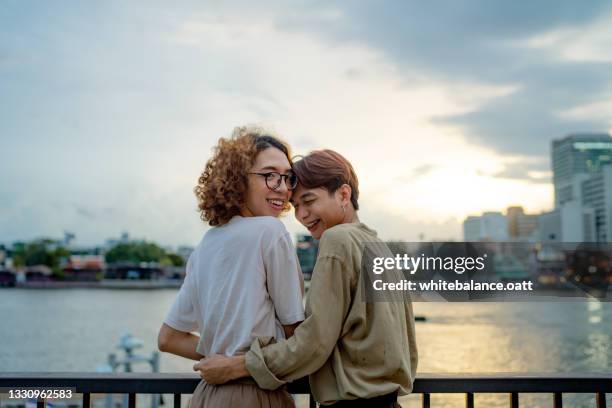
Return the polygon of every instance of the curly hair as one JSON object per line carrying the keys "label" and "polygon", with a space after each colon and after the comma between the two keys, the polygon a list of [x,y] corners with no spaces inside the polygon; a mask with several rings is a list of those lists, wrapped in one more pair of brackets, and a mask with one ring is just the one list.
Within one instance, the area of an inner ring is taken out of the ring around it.
{"label": "curly hair", "polygon": [[[226,224],[233,217],[240,214],[246,199],[246,195],[248,184],[248,173],[255,161],[258,153],[268,148],[273,147],[282,151],[291,165],[290,151],[288,145],[284,142],[266,132],[262,128],[249,126],[235,127],[230,138],[220,138],[217,145],[213,149],[213,155],[207,162],[204,169],[198,179],[198,185],[193,189],[198,201],[198,210],[200,214],[200,218],[211,226],[218,226]],[[288,203],[284,211],[289,209]]]}

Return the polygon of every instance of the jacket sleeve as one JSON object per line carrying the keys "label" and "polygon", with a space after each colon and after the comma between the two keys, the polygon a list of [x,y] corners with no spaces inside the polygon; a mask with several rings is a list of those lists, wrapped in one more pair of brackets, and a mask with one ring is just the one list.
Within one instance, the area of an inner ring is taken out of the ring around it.
{"label": "jacket sleeve", "polygon": [[259,338],[254,340],[249,351],[246,355],[246,368],[262,389],[275,389],[290,381],[306,376],[318,370],[329,358],[340,336],[343,324],[349,309],[351,298],[351,276],[340,257],[332,255],[318,257],[313,273],[309,296],[309,315],[297,328],[292,337],[279,343],[269,344],[269,339]]}

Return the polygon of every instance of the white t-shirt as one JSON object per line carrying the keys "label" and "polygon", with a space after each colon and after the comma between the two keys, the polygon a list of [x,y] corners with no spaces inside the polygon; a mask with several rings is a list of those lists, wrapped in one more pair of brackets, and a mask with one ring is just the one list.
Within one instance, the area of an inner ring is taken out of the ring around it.
{"label": "white t-shirt", "polygon": [[260,336],[268,336],[284,340],[283,326],[304,320],[301,285],[303,280],[296,252],[286,228],[280,220],[269,216],[246,217],[236,216],[227,224],[208,230],[187,261],[185,280],[164,322],[176,330],[187,332],[198,331],[201,338],[196,350],[202,355],[221,354],[229,356],[243,354],[248,350],[253,339]]}

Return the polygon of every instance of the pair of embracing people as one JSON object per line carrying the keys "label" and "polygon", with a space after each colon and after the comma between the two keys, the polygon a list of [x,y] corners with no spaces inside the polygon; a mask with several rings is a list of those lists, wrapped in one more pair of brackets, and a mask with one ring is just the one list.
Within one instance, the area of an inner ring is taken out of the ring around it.
{"label": "pair of embracing people", "polygon": [[[158,344],[160,350],[199,361],[193,366],[203,379],[197,387],[190,402],[190,408],[231,407],[296,407],[284,384],[308,375],[313,396],[322,406],[345,407],[397,407],[397,397],[411,392],[417,366],[417,352],[413,310],[410,302],[366,302],[360,275],[364,243],[381,242],[376,233],[358,219],[358,180],[352,165],[341,155],[331,150],[317,150],[293,162],[288,145],[258,128],[238,127],[229,138],[221,138],[199,179],[195,190],[202,219],[211,226],[188,259],[185,280],[160,330]],[[319,250],[304,311],[303,306],[304,284],[295,249],[288,232],[278,217],[289,209],[292,204],[296,217],[319,242]]]}

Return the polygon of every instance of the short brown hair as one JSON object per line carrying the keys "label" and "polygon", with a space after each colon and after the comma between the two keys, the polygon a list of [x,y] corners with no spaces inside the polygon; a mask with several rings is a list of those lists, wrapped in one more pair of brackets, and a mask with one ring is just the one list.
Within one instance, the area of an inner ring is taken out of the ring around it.
{"label": "short brown hair", "polygon": [[333,193],[344,184],[351,186],[351,202],[355,210],[359,210],[358,199],[359,193],[357,176],[350,162],[344,157],[333,150],[325,149],[314,151],[294,163],[293,169],[298,179],[299,184],[306,188],[317,188],[321,187],[327,189],[330,194]]}
{"label": "short brown hair", "polygon": [[[255,161],[258,153],[268,148],[273,147],[279,149],[286,155],[291,165],[290,152],[288,145],[276,137],[270,135],[261,128],[244,126],[234,128],[231,138],[220,138],[213,150],[213,155],[207,162],[204,169],[199,177],[197,185],[194,190],[198,203],[200,218],[211,226],[225,225],[233,217],[239,214],[245,202],[248,183],[248,173]],[[285,209],[289,209],[288,203]]]}

